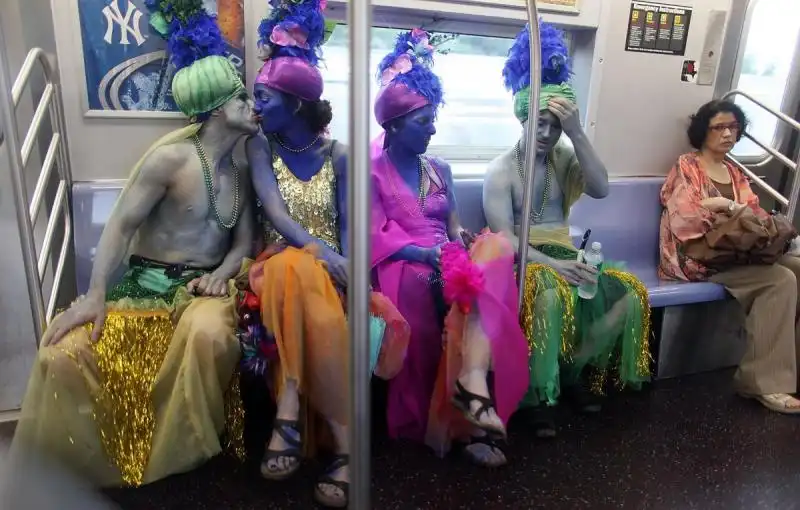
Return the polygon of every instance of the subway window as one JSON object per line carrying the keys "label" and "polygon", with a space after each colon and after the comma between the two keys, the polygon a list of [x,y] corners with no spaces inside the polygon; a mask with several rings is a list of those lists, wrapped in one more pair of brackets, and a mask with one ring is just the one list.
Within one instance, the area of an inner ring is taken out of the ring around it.
{"label": "subway window", "polygon": [[[437,47],[434,69],[442,80],[446,103],[439,113],[436,126],[437,130],[428,152],[446,159],[451,164],[454,174],[461,177],[480,176],[485,172],[488,162],[514,143],[521,133],[520,125],[513,114],[512,97],[503,84],[502,69],[513,39],[507,38],[431,32],[443,43]],[[347,142],[349,121],[348,102],[349,59],[348,48],[348,26],[339,25],[324,48],[323,76],[325,81],[325,96],[333,105],[334,117],[331,127],[331,136]],[[395,40],[401,29],[375,27],[373,31],[370,58],[370,69],[375,69],[382,58],[393,48]],[[371,135],[375,138],[380,132],[380,126],[372,118]],[[373,103],[378,90],[374,76],[371,94]]]}
{"label": "subway window", "polygon": [[[797,92],[787,90],[800,28],[800,0],[751,0],[749,29],[746,35],[744,52],[738,65],[738,74],[733,87],[748,93],[771,108],[779,111],[788,95]],[[773,146],[779,121],[772,115],[740,95],[734,99],[744,110],[750,120],[749,134],[765,144]],[[733,150],[733,154],[738,157],[758,158],[766,155],[765,150],[744,137]]]}

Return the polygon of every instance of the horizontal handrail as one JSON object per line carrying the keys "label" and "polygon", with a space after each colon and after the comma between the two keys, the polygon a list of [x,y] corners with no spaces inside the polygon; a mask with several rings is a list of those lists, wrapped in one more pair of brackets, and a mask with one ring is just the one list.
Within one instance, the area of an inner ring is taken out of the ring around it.
{"label": "horizontal handrail", "polygon": [[791,170],[795,172],[798,170],[796,163],[792,161],[780,152],[769,146],[760,141],[753,136],[746,132],[744,132],[743,135],[750,140],[763,149],[773,157],[777,159]]}
{"label": "horizontal handrail", "polygon": [[63,274],[71,242],[72,230],[71,216],[69,213],[69,208],[67,204],[64,209],[64,236],[59,257],[54,274],[52,287],[47,306],[46,318],[48,324],[54,316],[58,293],[63,278]]}
{"label": "horizontal handrail", "polygon": [[767,111],[779,119],[788,124],[797,131],[800,131],[800,123],[791,117],[766,105],[762,102],[749,94],[741,90],[735,89],[724,94],[720,99],[725,100],[737,95],[744,97]]}
{"label": "horizontal handrail", "polygon": [[29,214],[32,225],[36,224],[40,210],[45,188],[50,179],[55,161],[60,145],[61,138],[59,133],[55,133],[51,139],[42,167],[42,172],[39,177],[36,184],[29,208]]}
{"label": "horizontal handrail", "polygon": [[[732,162],[751,179],[753,183],[761,187],[781,204],[786,210],[787,216],[793,220],[797,206],[798,198],[800,198],[800,177],[797,172],[800,168],[800,159],[794,162],[774,148],[763,143],[745,131],[743,135],[770,154],[770,158],[775,158],[793,172],[790,194],[788,199],[747,168],[733,156],[729,155],[728,159]],[[723,95],[721,99],[725,100],[738,95],[747,99],[791,127],[795,131],[800,132],[800,122],[787,115],[768,106],[748,93],[735,89]]]}
{"label": "horizontal handrail", "polygon": [[49,84],[56,83],[56,76],[49,60],[44,50],[40,48],[34,48],[29,52],[24,61],[11,89],[13,103],[15,107],[19,105],[24,88],[27,83],[34,68],[35,64],[39,63],[42,67],[45,79]]}
{"label": "horizontal handrail", "polygon": [[45,88],[39,103],[35,111],[28,130],[23,140],[21,148],[21,152],[23,167],[28,164],[35,142],[40,130],[42,122],[48,110],[50,109],[54,95],[54,89],[53,85],[48,83]]}
{"label": "horizontal handrail", "polygon": [[745,166],[734,157],[730,155],[726,158],[731,162],[751,180],[755,184],[763,188],[763,189],[786,208],[789,204],[789,200],[776,190],[760,177]]}
{"label": "horizontal handrail", "polygon": [[62,213],[64,202],[67,197],[66,183],[62,180],[59,184],[49,220],[47,225],[41,250],[38,257],[38,268],[40,284],[46,269],[47,262],[51,254],[53,238],[55,234],[55,230],[58,220]]}

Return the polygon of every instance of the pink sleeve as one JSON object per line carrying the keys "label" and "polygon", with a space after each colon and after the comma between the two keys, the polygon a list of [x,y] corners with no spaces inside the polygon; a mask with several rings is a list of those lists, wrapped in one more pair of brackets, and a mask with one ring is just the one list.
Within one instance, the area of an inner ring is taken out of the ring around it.
{"label": "pink sleeve", "polygon": [[678,161],[668,175],[661,192],[661,201],[667,212],[669,221],[669,229],[679,242],[684,242],[703,237],[711,227],[713,214],[701,205],[701,201],[705,198],[699,173],[696,163],[690,155],[685,155],[680,157]]}

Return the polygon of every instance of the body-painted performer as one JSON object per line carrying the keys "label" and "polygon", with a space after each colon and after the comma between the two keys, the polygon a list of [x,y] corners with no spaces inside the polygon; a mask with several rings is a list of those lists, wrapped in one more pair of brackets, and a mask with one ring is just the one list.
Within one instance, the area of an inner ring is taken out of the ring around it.
{"label": "body-painted performer", "polygon": [[[569,210],[583,192],[598,200],[608,194],[608,172],[581,127],[573,89],[569,84],[570,72],[568,53],[561,31],[546,23],[541,23],[543,69],[540,102],[530,106],[529,28],[525,28],[516,38],[503,71],[506,85],[514,93],[514,113],[526,129],[536,129],[536,147],[527,148],[524,133],[516,145],[490,164],[484,186],[482,205],[492,231],[504,233],[516,247],[520,235],[525,235],[529,243],[525,296],[522,314],[522,324],[530,345],[531,381],[523,406],[534,408],[534,423],[540,437],[552,437],[556,431],[549,408],[558,402],[561,381],[572,391],[581,410],[589,412],[598,412],[608,373],[614,370],[618,385],[637,388],[649,378],[649,309],[646,289],[634,276],[615,268],[613,263],[606,262],[599,274],[595,269],[577,261],[577,253],[569,234]],[[530,232],[521,234],[524,162],[527,149],[535,151],[536,172],[533,193]],[[578,299],[577,288],[580,282],[598,282],[598,292],[593,300]],[[529,107],[540,110],[538,126],[528,125]]]}
{"label": "body-painted performer", "polygon": [[[51,455],[101,485],[139,485],[193,469],[221,451],[220,436],[226,426],[225,397],[241,352],[234,333],[236,318],[232,281],[252,246],[251,192],[242,138],[259,130],[252,104],[235,68],[224,55],[224,44],[215,20],[197,5],[190,11],[154,12],[153,25],[169,35],[172,61],[178,69],[171,88],[176,103],[192,124],[163,137],[151,147],[134,168],[105,227],[96,252],[89,291],[49,325],[35,361],[13,447],[23,456],[28,445]],[[128,270],[117,284],[108,279],[129,252]]]}
{"label": "body-painted performer", "polygon": [[[381,88],[374,107],[376,119],[386,132],[373,142],[371,153],[373,188],[371,246],[374,286],[393,301],[411,327],[411,339],[404,368],[389,384],[388,409],[389,435],[427,443],[443,455],[454,438],[471,440],[466,453],[478,464],[494,466],[505,463],[505,458],[492,438],[505,436],[505,424],[526,391],[528,378],[527,345],[517,321],[518,311],[513,266],[513,246],[501,236],[488,233],[474,237],[462,228],[457,211],[452,176],[448,163],[424,154],[435,131],[434,122],[443,97],[440,80],[431,70],[434,49],[426,32],[418,29],[399,35],[394,51],[384,58],[378,69]],[[466,290],[451,289],[453,271],[466,278]],[[489,369],[494,369],[494,399],[490,394],[487,382]],[[458,303],[445,310],[444,295]]]}
{"label": "body-painted performer", "polygon": [[[324,84],[317,66],[325,25],[319,0],[274,3],[271,15],[260,23],[261,47],[265,60],[254,85],[257,112],[262,116],[262,135],[248,140],[248,157],[253,167],[253,183],[263,209],[266,248],[250,271],[250,286],[260,302],[260,314],[265,330],[277,346],[278,361],[275,368],[278,407],[272,436],[260,469],[264,478],[280,481],[294,474],[300,466],[303,444],[313,439],[311,410],[323,417],[332,431],[337,455],[315,487],[315,498],[325,506],[346,507],[348,487],[348,408],[349,338],[343,299],[347,286],[347,208],[346,203],[347,147],[324,135],[333,116],[329,102],[321,99]],[[401,366],[408,337],[407,324],[387,299],[372,293],[375,373],[390,378]]]}

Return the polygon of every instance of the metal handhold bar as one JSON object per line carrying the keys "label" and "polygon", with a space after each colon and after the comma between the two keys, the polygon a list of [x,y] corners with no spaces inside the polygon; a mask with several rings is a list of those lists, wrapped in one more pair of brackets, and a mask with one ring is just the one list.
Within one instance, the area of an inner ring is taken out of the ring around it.
{"label": "metal handhold bar", "polygon": [[66,183],[62,180],[59,184],[56,194],[50,217],[48,221],[41,250],[39,254],[37,266],[40,283],[42,282],[46,269],[47,263],[51,255],[53,238],[55,234],[55,229],[58,223],[59,218],[64,210],[64,203],[67,197]]}
{"label": "metal handhold bar", "polygon": [[[788,199],[753,173],[731,155],[727,157],[756,184],[761,187],[787,209],[787,215],[790,219],[794,218],[800,193],[800,179],[798,175],[798,169],[800,169],[800,153],[796,162],[792,161],[777,150],[758,140],[747,132],[744,135],[770,154],[793,172],[790,194]],[[786,124],[796,131],[800,133],[800,123],[787,115],[768,106],[748,93],[737,89],[728,92],[721,97],[722,101],[738,95],[744,97]]]}
{"label": "metal handhold bar", "polygon": [[35,225],[37,221],[44,195],[44,191],[50,179],[55,161],[57,156],[61,138],[59,134],[55,133],[51,139],[42,167],[42,172],[39,177],[36,184],[29,209],[29,215],[31,219],[31,223]]}
{"label": "metal handhold bar", "polygon": [[348,191],[349,245],[348,317],[350,336],[350,398],[349,421],[350,473],[349,508],[363,510],[370,509],[371,420],[370,415],[370,353],[369,303],[370,281],[370,173],[369,134],[371,117],[370,92],[370,60],[371,0],[349,0],[348,7],[350,74],[349,112],[350,110],[348,169]]}
{"label": "metal handhold bar", "polygon": [[525,293],[525,284],[527,272],[527,255],[529,247],[530,213],[532,205],[532,199],[535,170],[535,163],[536,131],[538,127],[540,87],[542,69],[541,60],[541,47],[538,11],[535,0],[527,0],[528,25],[530,32],[530,95],[527,127],[525,132],[526,140],[524,185],[522,211],[522,219],[519,234],[518,258],[519,262],[518,281],[518,303],[521,310]]}

